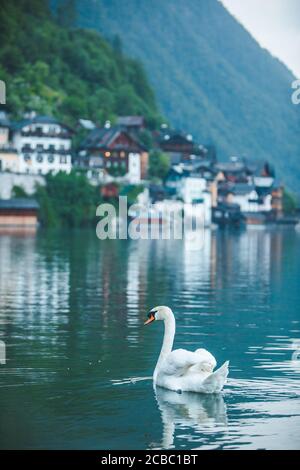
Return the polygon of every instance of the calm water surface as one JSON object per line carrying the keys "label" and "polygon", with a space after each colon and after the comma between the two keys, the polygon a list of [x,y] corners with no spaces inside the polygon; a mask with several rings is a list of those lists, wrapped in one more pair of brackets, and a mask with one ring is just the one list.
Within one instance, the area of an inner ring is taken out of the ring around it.
{"label": "calm water surface", "polygon": [[[0,366],[0,448],[43,449],[146,449],[180,448],[185,449],[270,449],[277,448],[300,449],[300,353],[300,289],[300,234],[293,230],[252,230],[238,233],[207,232],[203,250],[195,251],[182,241],[99,241],[93,232],[41,232],[34,236],[0,236],[0,339],[7,344],[7,364]],[[193,350],[203,346],[215,355],[219,364],[230,359],[230,378],[222,395],[212,396],[171,392],[160,389],[155,394],[150,378],[161,346],[163,325],[159,322],[143,328],[146,312],[158,303],[172,306],[177,319],[177,332],[175,346]]]}

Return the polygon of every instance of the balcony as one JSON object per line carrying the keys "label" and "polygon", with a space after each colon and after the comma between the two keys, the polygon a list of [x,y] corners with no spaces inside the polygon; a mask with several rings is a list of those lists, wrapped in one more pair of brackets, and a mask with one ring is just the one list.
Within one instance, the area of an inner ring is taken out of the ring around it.
{"label": "balcony", "polygon": [[50,147],[51,148],[39,147],[35,147],[28,145],[26,145],[21,148],[21,152],[24,153],[36,153],[40,154],[42,153],[62,155],[71,155],[72,151],[71,149],[57,149]]}
{"label": "balcony", "polygon": [[67,132],[63,132],[55,133],[51,132],[35,131],[22,131],[21,134],[22,137],[33,137],[50,138],[71,139],[71,134]]}

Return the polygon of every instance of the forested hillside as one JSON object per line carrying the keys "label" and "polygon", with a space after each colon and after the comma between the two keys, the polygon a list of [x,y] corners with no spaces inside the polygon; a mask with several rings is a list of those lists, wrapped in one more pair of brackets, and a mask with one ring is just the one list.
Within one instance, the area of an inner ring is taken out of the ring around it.
{"label": "forested hillside", "polygon": [[[125,51],[143,61],[163,112],[174,125],[189,131],[204,143],[214,143],[217,147],[220,158],[226,158],[230,155],[244,155],[251,159],[268,159],[276,166],[278,176],[294,189],[298,189],[300,181],[300,107],[291,103],[291,83],[294,78],[287,68],[260,46],[253,38],[228,12],[218,0],[76,0],[77,23],[82,27],[99,29],[110,41],[118,34],[124,45]],[[52,0],[52,7],[60,5],[71,0]]]}
{"label": "forested hillside", "polygon": [[4,109],[12,113],[14,117],[21,117],[25,111],[34,110],[42,114],[51,114],[71,124],[75,123],[78,118],[87,118],[103,123],[107,119],[114,119],[117,114],[144,114],[151,125],[160,120],[153,92],[148,82],[141,62],[125,57],[117,40],[114,46],[109,44],[95,31],[75,29],[72,23],[72,4],[60,15],[50,15],[48,0],[0,0],[0,78],[7,83],[7,104]]}

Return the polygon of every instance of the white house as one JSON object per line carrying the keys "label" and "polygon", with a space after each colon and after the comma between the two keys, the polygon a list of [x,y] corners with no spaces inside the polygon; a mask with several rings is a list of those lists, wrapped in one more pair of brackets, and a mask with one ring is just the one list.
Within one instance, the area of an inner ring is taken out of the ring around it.
{"label": "white house", "polygon": [[272,210],[271,202],[272,196],[270,193],[265,195],[259,195],[255,187],[246,183],[241,183],[233,185],[230,190],[228,200],[228,202],[234,203],[239,205],[242,212],[267,212]]}
{"label": "white house", "polygon": [[17,150],[19,154],[19,170],[22,173],[37,174],[46,174],[49,172],[57,173],[59,171],[70,172],[72,168],[71,149],[71,139],[73,131],[68,126],[49,116],[33,116],[16,123],[12,127],[13,135],[12,139],[13,145]]}

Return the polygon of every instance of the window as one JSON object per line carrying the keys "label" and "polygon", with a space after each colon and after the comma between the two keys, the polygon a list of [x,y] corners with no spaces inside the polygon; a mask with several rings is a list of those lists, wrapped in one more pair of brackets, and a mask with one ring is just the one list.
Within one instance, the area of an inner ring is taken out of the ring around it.
{"label": "window", "polygon": [[67,164],[67,157],[65,156],[61,156],[60,159],[60,164]]}
{"label": "window", "polygon": [[43,155],[39,155],[36,157],[36,161],[39,163],[42,163],[43,161]]}
{"label": "window", "polygon": [[24,161],[27,162],[31,161],[31,156],[28,154],[24,154]]}
{"label": "window", "polygon": [[49,155],[48,158],[48,163],[52,164],[54,161],[54,156],[53,155]]}

